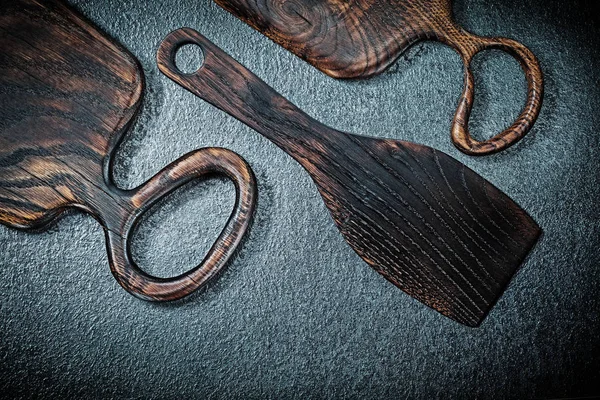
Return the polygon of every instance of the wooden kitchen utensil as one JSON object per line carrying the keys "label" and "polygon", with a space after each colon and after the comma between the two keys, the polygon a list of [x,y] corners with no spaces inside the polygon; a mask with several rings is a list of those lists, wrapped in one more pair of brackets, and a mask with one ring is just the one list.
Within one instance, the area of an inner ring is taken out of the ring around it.
{"label": "wooden kitchen utensil", "polygon": [[[222,7],[274,41],[334,78],[366,78],[380,73],[390,66],[409,47],[420,40],[435,40],[443,42],[456,50],[464,62],[464,88],[458,104],[451,131],[453,142],[459,150],[472,155],[483,155],[498,152],[517,142],[530,130],[540,111],[543,93],[543,78],[537,59],[525,46],[511,39],[482,37],[471,34],[456,24],[452,18],[452,0],[214,0]],[[478,142],[469,135],[468,125],[474,94],[474,78],[469,66],[473,56],[484,49],[499,49],[507,52],[517,59],[524,70],[528,85],[527,101],[520,115],[512,125],[491,139]]]}
{"label": "wooden kitchen utensil", "polygon": [[[246,231],[255,207],[256,187],[253,174],[247,163],[235,153],[221,148],[206,148],[189,153],[166,167],[146,183],[134,189],[122,190],[115,186],[111,175],[113,155],[123,135],[129,127],[140,106],[144,86],[141,68],[130,53],[108,38],[74,10],[57,0],[2,0],[0,9],[0,223],[16,228],[37,229],[46,225],[67,209],[77,208],[93,215],[104,227],[111,270],[118,282],[130,293],[147,300],[171,300],[181,298],[201,286],[219,271],[230,257]],[[140,216],[167,194],[188,182],[214,173],[228,177],[235,183],[236,199],[234,209],[222,232],[200,265],[177,277],[161,278],[151,276],[141,270],[132,260],[129,249],[131,235]]]}
{"label": "wooden kitchen utensil", "polygon": [[[484,179],[453,158],[431,148],[408,142],[359,136],[335,130],[316,121],[296,107],[199,33],[188,27],[171,32],[158,47],[157,60],[160,70],[179,85],[243,122],[272,141],[301,164],[312,177],[344,238],[363,259],[389,280],[407,293],[452,319],[471,326],[478,325],[504,290],[515,271],[533,246],[541,232],[537,224],[513,201]],[[177,50],[185,44],[198,44],[204,53],[204,63],[197,72],[186,74],[178,70],[174,60]]]}

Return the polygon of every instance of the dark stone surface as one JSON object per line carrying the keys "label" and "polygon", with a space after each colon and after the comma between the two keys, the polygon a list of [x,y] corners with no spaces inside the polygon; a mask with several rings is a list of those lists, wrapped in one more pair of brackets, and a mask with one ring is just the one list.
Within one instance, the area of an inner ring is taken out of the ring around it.
{"label": "dark stone surface", "polygon": [[[597,110],[600,96],[599,30],[590,2],[460,0],[454,5],[458,21],[476,34],[509,36],[525,43],[539,57],[546,79],[546,95],[539,121],[523,142],[502,154],[471,159],[454,149],[449,139],[450,123],[462,85],[461,62],[453,50],[436,43],[420,44],[408,51],[387,73],[365,82],[333,81],[257,33],[209,1],[136,2],[132,1],[76,0],[76,6],[141,60],[147,80],[146,100],[140,118],[120,148],[115,173],[121,187],[137,186],[183,153],[204,146],[223,146],[241,153],[255,169],[259,184],[259,207],[249,239],[218,281],[186,301],[167,305],[149,304],[129,296],[110,275],[101,228],[92,218],[78,213],[66,217],[45,233],[33,234],[0,227],[0,393],[19,397],[66,398],[486,398],[554,398],[600,395],[599,300],[600,219],[597,208],[600,191],[600,115]],[[340,130],[421,142],[451,154],[495,184],[528,210],[546,232],[484,324],[478,330],[461,326],[411,299],[370,269],[342,240],[310,179],[296,163],[258,134],[180,88],[159,73],[154,60],[157,44],[168,32],[183,25],[197,29],[314,117]],[[165,276],[183,271],[201,259],[229,214],[234,189],[226,181],[214,180],[179,191],[143,222],[134,243],[136,261],[149,272]],[[486,52],[476,58],[477,100],[471,128],[479,138],[499,131],[516,117],[525,95],[525,81],[517,63],[504,53]]]}

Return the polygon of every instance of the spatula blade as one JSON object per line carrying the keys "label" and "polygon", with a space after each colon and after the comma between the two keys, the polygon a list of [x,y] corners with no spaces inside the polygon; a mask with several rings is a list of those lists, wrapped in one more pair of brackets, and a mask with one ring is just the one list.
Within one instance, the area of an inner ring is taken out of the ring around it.
{"label": "spatula blade", "polygon": [[516,203],[486,180],[452,157],[428,147],[402,141],[384,140],[352,135],[340,135],[333,151],[322,152],[318,170],[307,165],[339,229],[350,246],[369,264],[386,278],[408,294],[450,318],[469,326],[478,326],[505,289],[508,283],[539,237],[541,230],[534,220]]}

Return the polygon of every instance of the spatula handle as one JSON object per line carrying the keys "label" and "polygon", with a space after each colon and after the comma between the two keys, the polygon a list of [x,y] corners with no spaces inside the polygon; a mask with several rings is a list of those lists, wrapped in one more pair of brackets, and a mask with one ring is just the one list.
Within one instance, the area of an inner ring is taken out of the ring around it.
{"label": "spatula handle", "polygon": [[[160,70],[171,79],[194,94],[243,122],[269,139],[301,163],[301,157],[296,153],[300,145],[306,146],[311,139],[318,140],[319,136],[331,129],[310,117],[278,93],[267,84],[198,32],[190,28],[181,28],[169,33],[161,43],[157,52],[157,62]],[[195,44],[201,48],[204,58],[202,66],[194,73],[185,73],[179,70],[175,63],[175,56],[179,48],[187,44]]]}
{"label": "spatula handle", "polygon": [[[248,164],[234,152],[220,148],[205,148],[187,154],[165,168],[143,185],[130,191],[113,190],[121,197],[120,206],[102,213],[101,219],[106,229],[107,245],[112,273],[120,284],[130,293],[145,300],[158,301],[176,300],[186,296],[203,285],[220,271],[237,247],[248,228],[255,208],[257,192],[254,175]],[[132,259],[129,248],[131,236],[140,217],[162,198],[193,179],[201,178],[210,174],[217,174],[225,176],[234,182],[236,193],[235,206],[224,228],[200,265],[179,276],[168,278],[161,278],[150,275],[139,268]]]}

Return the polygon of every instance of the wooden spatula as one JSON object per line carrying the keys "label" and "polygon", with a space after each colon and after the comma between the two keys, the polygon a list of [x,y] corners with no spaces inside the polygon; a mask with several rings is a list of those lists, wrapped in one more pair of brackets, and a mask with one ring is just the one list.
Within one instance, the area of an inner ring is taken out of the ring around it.
{"label": "wooden spatula", "polygon": [[[525,211],[491,184],[461,163],[443,153],[428,147],[403,141],[379,139],[340,132],[316,121],[296,107],[199,33],[188,27],[171,32],[158,47],[157,59],[160,70],[170,78],[193,93],[248,125],[272,141],[301,164],[312,177],[344,238],[363,259],[389,280],[407,293],[450,318],[470,326],[478,325],[504,290],[512,276],[534,244],[542,231]],[[198,44],[204,53],[204,62],[198,71],[188,74],[180,72],[174,62],[177,49],[186,44]]]}
{"label": "wooden spatula", "polygon": [[[519,141],[533,125],[541,108],[543,81],[541,70],[534,54],[522,44],[507,38],[493,38],[476,36],[461,28],[453,21],[451,0],[215,0],[216,3],[276,42],[330,76],[338,78],[366,78],[380,73],[390,66],[411,45],[422,40],[435,40],[443,42],[456,50],[464,62],[464,89],[459,101],[451,131],[453,143],[459,150],[472,155],[483,155],[500,151]],[[468,125],[474,94],[474,78],[469,66],[473,56],[484,49],[499,49],[507,52],[519,61],[525,73],[528,84],[528,91],[526,103],[520,115],[512,125],[490,140],[478,141],[469,136]]]}
{"label": "wooden spatula", "polygon": [[[146,183],[132,190],[122,190],[115,186],[111,174],[112,155],[139,108],[143,91],[143,76],[137,61],[122,47],[112,41],[71,8],[57,0],[3,0],[0,4],[0,223],[16,228],[37,229],[49,223],[65,210],[75,208],[88,212],[101,223],[105,231],[111,270],[118,282],[130,293],[147,300],[170,300],[183,297],[204,284],[220,270],[238,245],[248,226],[255,207],[256,187],[253,174],[246,162],[233,152],[218,148],[208,148],[189,153],[166,167]],[[233,179],[237,194],[234,210],[220,235],[200,265],[177,277],[160,278],[147,275],[132,261],[129,249],[129,239],[139,217],[161,198],[191,180],[215,173]]]}

